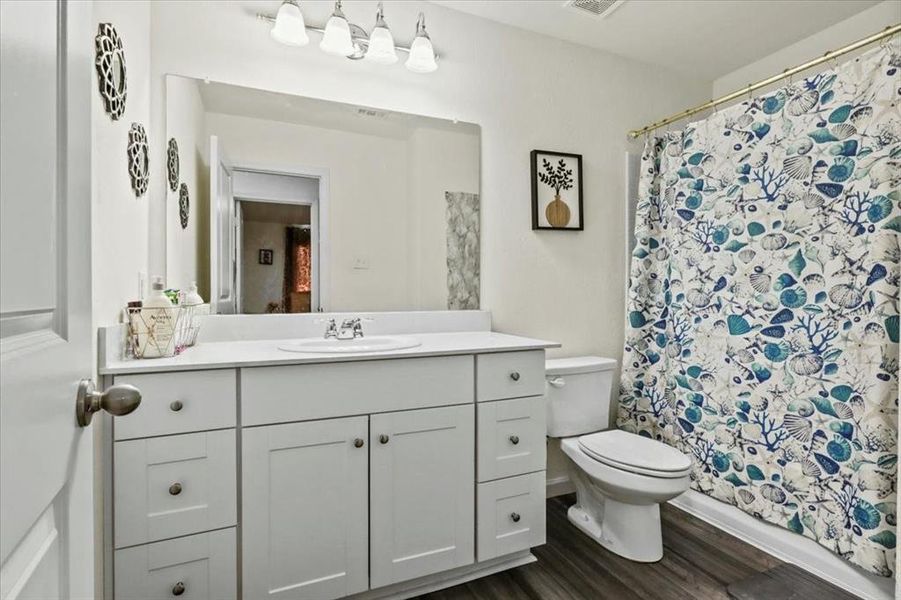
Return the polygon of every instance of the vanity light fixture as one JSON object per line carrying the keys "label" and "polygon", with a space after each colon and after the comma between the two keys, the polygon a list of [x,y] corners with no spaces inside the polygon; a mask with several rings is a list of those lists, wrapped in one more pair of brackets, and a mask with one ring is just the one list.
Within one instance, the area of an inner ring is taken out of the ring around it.
{"label": "vanity light fixture", "polygon": [[320,49],[327,53],[339,56],[348,57],[356,52],[352,38],[349,23],[341,8],[341,0],[335,2],[335,8],[325,27],[323,37],[319,45]]}
{"label": "vanity light fixture", "polygon": [[284,0],[277,13],[270,34],[273,39],[283,44],[294,46],[306,46],[309,42],[309,38],[307,34],[303,15],[296,1],[294,0]]}
{"label": "vanity light fixture", "polygon": [[426,30],[424,13],[420,13],[417,21],[416,30],[416,36],[411,46],[408,58],[405,65],[408,70],[419,73],[429,73],[437,70],[436,56],[429,36]]}
{"label": "vanity light fixture", "polygon": [[376,17],[376,22],[369,38],[369,43],[364,58],[370,61],[388,65],[396,63],[398,59],[395,47],[393,36],[384,19],[383,7],[382,2],[379,2]]}
{"label": "vanity light fixture", "polygon": [[385,20],[382,2],[378,3],[375,25],[370,35],[361,27],[349,21],[343,11],[341,0],[336,1],[334,11],[324,27],[306,25],[297,0],[284,0],[275,16],[258,13],[257,18],[272,24],[271,37],[281,43],[293,46],[303,46],[309,42],[307,31],[313,31],[323,35],[319,46],[324,52],[354,60],[365,59],[370,62],[388,65],[398,62],[397,50],[409,54],[405,64],[408,70],[418,73],[430,73],[437,69],[437,55],[426,30],[424,14],[420,13],[417,20],[415,38],[411,46],[397,45]]}

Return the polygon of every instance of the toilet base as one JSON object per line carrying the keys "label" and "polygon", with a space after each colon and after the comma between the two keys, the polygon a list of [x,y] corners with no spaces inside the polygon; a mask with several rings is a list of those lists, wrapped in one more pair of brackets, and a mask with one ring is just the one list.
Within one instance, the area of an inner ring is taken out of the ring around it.
{"label": "toilet base", "polygon": [[629,505],[605,498],[602,512],[603,516],[600,521],[590,512],[578,503],[570,507],[567,514],[569,521],[603,547],[616,554],[637,562],[656,562],[662,559],[663,552],[659,505]]}
{"label": "toilet base", "polygon": [[576,488],[577,503],[568,509],[568,519],[578,528],[608,550],[616,554],[637,562],[656,562],[662,559],[663,554],[662,535],[659,504],[632,504],[613,499],[603,493],[587,474],[575,464],[570,463],[570,476]]}

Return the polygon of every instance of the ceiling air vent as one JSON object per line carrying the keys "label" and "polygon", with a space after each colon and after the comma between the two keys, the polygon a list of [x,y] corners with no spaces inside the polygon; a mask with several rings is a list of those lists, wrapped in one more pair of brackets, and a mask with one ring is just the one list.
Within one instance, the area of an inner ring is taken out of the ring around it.
{"label": "ceiling air vent", "polygon": [[568,0],[565,5],[582,13],[588,15],[598,18],[603,18],[608,16],[622,4],[626,1],[624,0]]}

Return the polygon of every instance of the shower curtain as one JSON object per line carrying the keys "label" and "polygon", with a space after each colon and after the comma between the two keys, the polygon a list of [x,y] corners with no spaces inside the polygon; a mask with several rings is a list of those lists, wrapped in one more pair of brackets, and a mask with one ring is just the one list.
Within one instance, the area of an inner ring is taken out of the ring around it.
{"label": "shower curtain", "polygon": [[901,147],[901,54],[895,45],[876,49],[841,66],[719,112],[680,131],[649,139],[643,153],[628,305],[618,421],[620,428],[669,443],[693,458],[692,487],[760,518],[811,538],[851,562],[877,575],[892,576],[895,568],[898,374]]}

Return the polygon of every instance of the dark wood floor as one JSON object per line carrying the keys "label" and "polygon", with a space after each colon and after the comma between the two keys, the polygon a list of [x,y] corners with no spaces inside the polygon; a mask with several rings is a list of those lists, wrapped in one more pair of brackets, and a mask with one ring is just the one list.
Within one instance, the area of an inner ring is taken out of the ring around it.
{"label": "dark wood floor", "polygon": [[[547,544],[533,550],[538,562],[423,596],[419,600],[517,600],[596,600],[600,599],[623,600],[717,600],[730,598],[728,587],[775,568],[777,574],[793,567],[678,509],[665,504],[662,510],[664,546],[664,558],[653,564],[635,563],[607,551],[570,524],[565,512],[575,500],[573,494],[547,500]],[[755,586],[742,585],[739,598],[818,598],[822,600],[854,597],[812,576],[797,579],[803,590],[781,589],[787,595],[772,596],[772,588],[760,589],[761,595],[754,594]]]}

